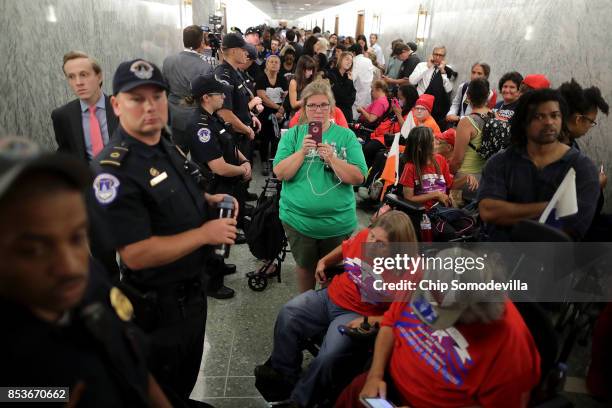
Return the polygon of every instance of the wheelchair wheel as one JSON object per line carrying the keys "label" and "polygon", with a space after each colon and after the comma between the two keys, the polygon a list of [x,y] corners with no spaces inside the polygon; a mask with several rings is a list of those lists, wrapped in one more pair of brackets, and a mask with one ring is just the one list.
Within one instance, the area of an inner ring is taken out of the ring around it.
{"label": "wheelchair wheel", "polygon": [[254,291],[259,292],[263,291],[267,287],[268,281],[267,282],[267,277],[258,275],[259,274],[254,274],[248,277],[248,287]]}

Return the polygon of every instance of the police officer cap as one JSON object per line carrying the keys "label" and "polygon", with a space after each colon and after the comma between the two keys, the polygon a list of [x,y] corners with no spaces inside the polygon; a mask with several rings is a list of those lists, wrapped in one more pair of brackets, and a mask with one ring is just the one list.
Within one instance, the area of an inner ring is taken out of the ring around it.
{"label": "police officer cap", "polygon": [[25,172],[33,170],[38,170],[60,175],[73,185],[79,190],[83,190],[90,185],[91,177],[88,167],[78,159],[66,154],[58,153],[42,153],[38,146],[33,142],[22,137],[12,136],[0,137],[0,201],[13,185],[18,184],[18,180]]}
{"label": "police officer cap", "polygon": [[246,50],[248,54],[248,58],[252,60],[256,60],[258,56],[258,53],[256,48],[254,45],[250,44],[247,43],[245,47]]}
{"label": "police officer cap", "polygon": [[224,93],[224,85],[220,82],[216,80],[214,76],[207,76],[201,75],[191,82],[191,91],[194,98],[198,100],[204,95],[214,93]]}
{"label": "police officer cap", "polygon": [[235,48],[245,48],[246,43],[244,39],[240,34],[234,33],[228,33],[230,34],[226,34],[223,38],[222,44],[222,48],[226,49]]}
{"label": "police officer cap", "polygon": [[113,78],[113,94],[116,95],[121,92],[126,92],[140,86],[149,84],[157,86],[168,91],[169,89],[164,79],[160,69],[154,64],[142,59],[135,59],[135,60],[123,62],[118,66]]}
{"label": "police officer cap", "polygon": [[261,36],[261,33],[258,27],[250,27],[246,29],[245,36],[251,34],[259,34],[257,35]]}

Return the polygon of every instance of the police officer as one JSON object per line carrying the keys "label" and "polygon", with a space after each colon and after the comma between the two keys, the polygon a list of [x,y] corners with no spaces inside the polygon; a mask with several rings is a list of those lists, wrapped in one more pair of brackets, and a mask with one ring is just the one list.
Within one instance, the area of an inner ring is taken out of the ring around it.
{"label": "police officer", "polygon": [[[248,141],[254,140],[255,134],[255,130],[261,129],[261,123],[250,111],[249,103],[251,99],[248,88],[245,86],[244,81],[239,72],[240,64],[246,64],[248,56],[246,49],[246,44],[242,36],[236,33],[231,33],[224,36],[222,43],[224,62],[215,69],[214,73],[217,80],[227,86],[225,92],[226,97],[223,106],[217,113],[220,118],[226,123],[230,124],[234,132],[241,135]],[[251,156],[247,152],[247,157]]]}
{"label": "police officer", "polygon": [[147,61],[139,59],[121,63],[114,74],[112,106],[121,123],[110,143],[96,159],[95,168],[97,175],[93,183],[95,198],[110,227],[114,242],[124,266],[122,286],[135,307],[135,320],[152,338],[152,371],[174,406],[195,405],[189,397],[198,375],[203,348],[207,303],[202,281],[205,263],[210,251],[210,245],[233,244],[236,237],[236,220],[227,218],[207,221],[212,215],[209,208],[223,200],[224,195],[210,195],[203,192],[190,175],[190,164],[162,134],[168,118],[167,86],[158,67]]}
{"label": "police officer", "polygon": [[[209,193],[225,193],[236,197],[242,209],[244,195],[246,191],[245,182],[251,178],[251,167],[250,163],[238,148],[238,141],[233,131],[222,122],[215,113],[222,108],[225,97],[223,84],[219,82],[212,76],[200,76],[192,81],[191,92],[197,106],[197,111],[190,120],[189,135],[189,146],[193,160],[200,165],[208,169],[215,176],[209,184]],[[235,291],[223,285],[223,275],[235,272],[235,265],[224,265],[221,257],[211,257],[209,260],[207,294],[218,299],[225,299],[233,296]],[[238,233],[237,244],[245,237]]]}
{"label": "police officer", "polygon": [[[128,301],[117,288],[111,288],[98,266],[90,261],[87,234],[87,215],[83,194],[91,182],[87,166],[75,158],[61,154],[39,155],[36,146],[25,138],[0,138],[0,319],[7,328],[0,337],[0,385],[20,390],[24,387],[64,387],[70,390],[62,396],[70,399],[69,406],[105,407],[122,407],[171,406],[147,368],[144,335],[132,324],[128,323],[133,311]],[[57,389],[55,397],[62,395]]]}

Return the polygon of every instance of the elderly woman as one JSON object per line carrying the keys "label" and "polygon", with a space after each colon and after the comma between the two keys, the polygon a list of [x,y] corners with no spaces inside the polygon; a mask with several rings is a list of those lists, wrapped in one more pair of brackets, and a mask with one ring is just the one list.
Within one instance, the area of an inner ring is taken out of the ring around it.
{"label": "elderly woman", "polygon": [[[485,267],[466,270],[463,274],[453,273],[432,263],[432,269],[424,270],[424,284],[415,291],[408,302],[394,302],[384,315],[376,341],[372,365],[368,373],[361,374],[344,391],[334,405],[339,408],[359,407],[359,397],[382,397],[396,404],[416,408],[443,407],[526,407],[532,389],[538,384],[540,376],[540,356],[530,332],[518,310],[502,291],[451,289],[451,281],[456,280],[461,284],[481,284],[499,277],[494,263],[490,259],[482,263]],[[444,249],[436,255],[436,259],[478,259],[477,254],[464,249]],[[431,284],[448,284],[449,290],[441,291]]]}
{"label": "elderly woman", "polygon": [[302,100],[306,122],[322,122],[322,143],[316,143],[308,132],[309,126],[305,124],[290,129],[281,139],[274,162],[274,172],[283,183],[280,202],[280,215],[296,262],[299,288],[301,293],[314,288],[315,281],[314,276],[316,262],[346,239],[357,226],[356,204],[352,186],[361,184],[364,180],[367,170],[361,147],[353,132],[330,122],[330,115],[335,111],[335,101],[328,82],[319,80],[308,85],[302,92]]}

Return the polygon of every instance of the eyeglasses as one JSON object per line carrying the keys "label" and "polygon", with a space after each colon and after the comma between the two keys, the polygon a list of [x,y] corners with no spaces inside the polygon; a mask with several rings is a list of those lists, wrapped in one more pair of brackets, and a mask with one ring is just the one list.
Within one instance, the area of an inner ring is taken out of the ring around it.
{"label": "eyeglasses", "polygon": [[325,103],[317,104],[309,103],[311,104],[306,104],[306,108],[311,111],[321,110],[325,110],[329,109],[330,105],[329,103]]}
{"label": "eyeglasses", "polygon": [[597,122],[584,115],[578,115],[581,117],[586,120],[590,123],[590,127],[594,127],[597,126]]}
{"label": "eyeglasses", "polygon": [[433,53],[433,56],[438,57],[445,57],[445,54],[435,53]]}

